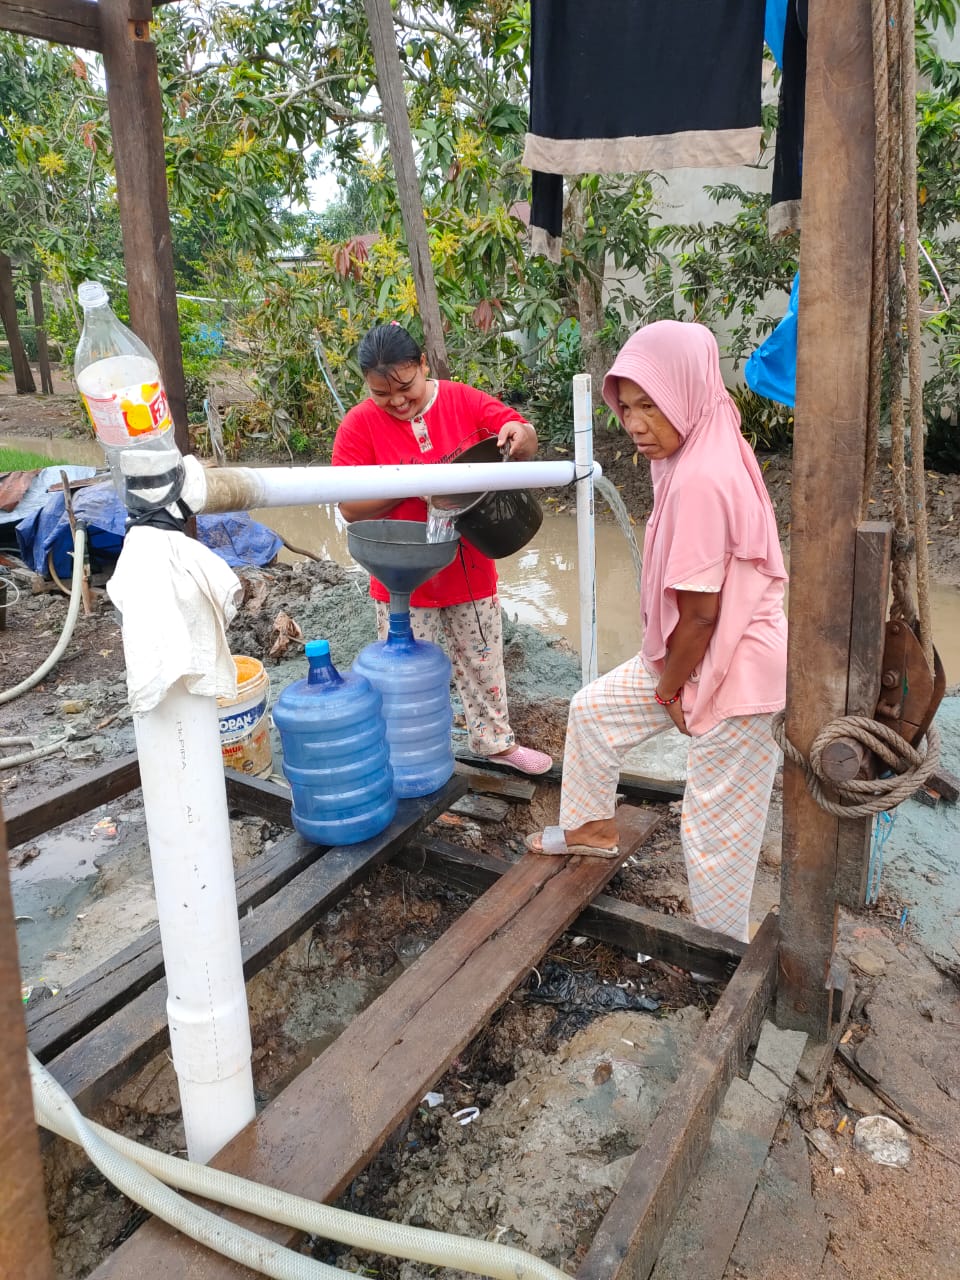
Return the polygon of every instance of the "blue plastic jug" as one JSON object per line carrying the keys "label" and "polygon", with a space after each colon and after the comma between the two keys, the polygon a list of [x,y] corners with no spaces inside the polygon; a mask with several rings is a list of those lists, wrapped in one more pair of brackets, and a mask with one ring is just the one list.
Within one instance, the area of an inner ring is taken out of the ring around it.
{"label": "blue plastic jug", "polygon": [[327,640],[308,641],[305,650],[310,669],[308,676],[284,688],[272,711],[283,744],[283,771],[292,788],[292,816],[295,829],[308,841],[329,845],[355,844],[377,835],[389,825],[398,810],[380,695],[363,676],[350,672],[342,676],[332,664]]}
{"label": "blue plastic jug", "polygon": [[355,659],[353,670],[366,678],[382,695],[395,791],[402,797],[424,796],[436,791],[452,776],[455,764],[451,733],[453,719],[450,698],[451,662],[436,644],[414,640],[408,612],[391,613],[388,638],[366,646]]}

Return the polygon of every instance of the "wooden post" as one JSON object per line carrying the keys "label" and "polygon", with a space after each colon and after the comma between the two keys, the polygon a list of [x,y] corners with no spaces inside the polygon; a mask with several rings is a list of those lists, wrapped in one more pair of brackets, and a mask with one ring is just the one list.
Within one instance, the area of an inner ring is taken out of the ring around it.
{"label": "wooden post", "polygon": [[98,8],[121,222],[131,325],[157,358],[174,422],[176,442],[182,453],[190,452],[168,204],[163,127],[156,50],[150,38],[151,0],[99,0]]}
{"label": "wooden post", "polygon": [[0,809],[0,988],[0,1210],[0,1269],[3,1275],[24,1280],[51,1280],[52,1264],[37,1132],[34,1120],[26,1054],[26,1035],[14,917],[7,862],[6,829]]}
{"label": "wooden post", "polygon": [[8,255],[0,251],[0,319],[6,334],[13,366],[16,394],[26,394],[35,393],[36,387],[21,335],[17,315],[12,263]]}
{"label": "wooden post", "polygon": [[449,367],[433,269],[430,255],[418,175],[415,160],[390,0],[364,0],[376,66],[378,85],[396,177],[399,198],[425,339],[426,350],[432,374],[441,378],[449,378]]}
{"label": "wooden post", "polygon": [[[870,0],[853,0],[839,7],[828,0],[810,0],[804,147],[803,216],[792,507],[790,612],[786,730],[791,741],[806,753],[818,729],[845,711],[851,654],[855,550],[864,469],[872,265],[872,212],[874,189],[874,127]],[[784,846],[782,867],[780,976],[776,1019],[781,1026],[804,1030],[821,1042],[829,1038],[834,1004],[830,990],[830,965],[835,939],[839,821],[818,807],[809,795],[800,769],[787,762],[784,777]],[[879,615],[886,600],[874,602]]]}
{"label": "wooden post", "polygon": [[53,395],[53,387],[45,325],[41,281],[35,274],[31,280],[31,297],[41,383],[41,394]]}

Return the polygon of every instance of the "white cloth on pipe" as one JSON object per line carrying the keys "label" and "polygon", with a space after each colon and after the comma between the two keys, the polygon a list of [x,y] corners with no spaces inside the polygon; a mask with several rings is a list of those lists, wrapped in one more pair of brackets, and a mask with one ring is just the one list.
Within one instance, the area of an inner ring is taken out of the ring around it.
{"label": "white cloth on pipe", "polygon": [[178,532],[136,526],[127,532],[116,569],[107,586],[108,595],[121,613],[129,703],[135,715],[153,710],[177,681],[184,678],[188,692],[201,696],[236,696],[236,671],[225,632],[236,613],[243,589],[237,577],[221,558],[203,544]]}

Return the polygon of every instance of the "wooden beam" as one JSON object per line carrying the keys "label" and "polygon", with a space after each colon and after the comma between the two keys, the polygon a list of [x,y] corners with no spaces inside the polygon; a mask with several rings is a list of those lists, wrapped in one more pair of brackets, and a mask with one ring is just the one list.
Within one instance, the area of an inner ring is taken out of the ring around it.
{"label": "wooden beam", "polygon": [[48,792],[43,799],[20,804],[11,808],[7,824],[9,842],[12,848],[138,788],[140,784],[139,764],[135,752],[95,769]]}
{"label": "wooden beam", "polygon": [[58,44],[100,52],[101,46],[98,6],[93,0],[0,0],[0,29]]}
{"label": "wooden beam", "polygon": [[[806,753],[819,728],[845,712],[852,641],[855,541],[864,471],[871,298],[874,171],[874,120],[870,0],[853,0],[839,7],[828,0],[810,0],[804,145],[803,218],[792,500],[790,607],[786,729],[791,742]],[[801,769],[787,761],[784,777],[784,828],[781,897],[782,946],[777,1025],[805,1031],[820,1041],[829,1038],[832,1002],[827,980],[835,941],[839,820],[819,808],[809,795]]]}
{"label": "wooden beam", "polygon": [[[850,657],[847,686],[846,711],[848,715],[874,716],[880,692],[885,635],[884,614],[889,594],[893,525],[889,522],[862,522],[856,534]],[[854,910],[865,906],[873,827],[873,819],[842,820],[839,827],[837,852],[836,897],[841,904]]]}
{"label": "wooden beam", "polygon": [[98,0],[102,45],[121,223],[131,325],[158,361],[173,419],[177,444],[183,454],[190,452],[168,202],[163,125],[156,50],[150,38],[149,0]]}
{"label": "wooden beam", "polygon": [[[599,895],[577,918],[571,927],[574,932],[618,948],[631,955],[641,953],[680,967],[726,979],[747,951],[747,944],[703,928],[684,917],[670,916],[605,895]],[[484,892],[512,865],[505,860],[440,840],[431,839],[413,842],[398,853],[393,863],[418,875],[427,874],[453,888],[472,893]]]}
{"label": "wooden beam", "polygon": [[[159,928],[153,927],[100,965],[63,989],[55,1001],[42,1001],[27,1011],[28,1046],[43,1063],[49,1061],[103,1022],[164,976],[164,967]],[[310,844],[294,833],[287,836],[243,869],[236,881],[237,905],[241,918],[276,893],[324,854],[327,848]]]}
{"label": "wooden beam", "polygon": [[31,281],[31,300],[38,355],[38,362],[41,379],[41,393],[47,395],[53,394],[53,386],[46,332],[41,280],[35,275]]}
{"label": "wooden beam", "polygon": [[771,914],[764,921],[738,969],[718,1001],[688,1063],[666,1097],[640,1150],[636,1153],[624,1184],[603,1220],[586,1257],[576,1273],[578,1280],[647,1280],[676,1209],[707,1148],[714,1119],[728,1085],[756,1041],[764,1015],[776,985],[778,930],[776,917]]}
{"label": "wooden beam", "polygon": [[[139,763],[136,753],[130,753],[47,792],[43,799],[30,801],[11,808],[7,822],[8,840],[12,848],[132,791],[140,787]],[[229,808],[264,817],[269,821],[291,826],[289,789],[265,780],[250,777],[226,768],[225,773]]]}
{"label": "wooden beam", "polygon": [[396,180],[399,199],[430,367],[434,377],[449,378],[449,367],[417,171],[390,0],[364,0],[375,62],[379,94],[382,104]]}
{"label": "wooden beam", "polygon": [[[530,853],[517,862],[378,999],[350,1023],[334,1044],[307,1068],[211,1161],[212,1165],[315,1200],[330,1201],[339,1194],[569,924],[617,870],[618,861],[592,858],[544,858]],[[142,1228],[93,1273],[93,1280],[113,1280],[146,1274],[177,1280],[239,1280],[252,1274],[209,1252],[154,1219]],[[657,815],[622,807],[618,812],[623,857],[635,851],[657,823]],[[297,1233],[279,1224],[257,1223],[257,1230],[269,1239],[289,1243]],[[242,1216],[227,1210],[223,1215],[233,1221]]]}
{"label": "wooden beam", "polygon": [[[464,783],[454,778],[441,790],[428,797],[401,801],[396,818],[382,835],[361,844],[331,848],[239,921],[245,977],[249,980],[308,929],[377,866],[383,863],[464,792]],[[83,1111],[98,1105],[166,1046],[169,1038],[166,1010],[166,982],[161,979],[97,1026],[46,1065]]]}
{"label": "wooden beam", "polygon": [[20,973],[14,915],[7,861],[7,847],[3,815],[0,807],[0,997],[0,1117],[0,1269],[4,1275],[19,1280],[51,1280],[52,1268],[44,1188],[28,1071]]}

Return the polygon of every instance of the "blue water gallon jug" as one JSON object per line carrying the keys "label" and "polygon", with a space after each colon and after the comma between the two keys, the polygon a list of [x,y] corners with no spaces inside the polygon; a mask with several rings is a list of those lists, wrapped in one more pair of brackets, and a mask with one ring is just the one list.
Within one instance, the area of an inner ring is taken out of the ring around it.
{"label": "blue water gallon jug", "polygon": [[380,695],[362,675],[350,672],[341,676],[331,661],[328,641],[317,640],[306,643],[309,675],[281,690],[272,714],[283,744],[283,772],[292,787],[292,821],[299,834],[313,843],[331,845],[354,844],[376,836],[391,823],[397,808]]}
{"label": "blue water gallon jug", "polygon": [[436,644],[414,640],[408,612],[391,613],[388,638],[366,646],[355,659],[353,670],[366,678],[382,696],[395,790],[400,797],[424,796],[437,790],[452,777],[455,764],[451,733],[453,719],[450,698],[451,662]]}

